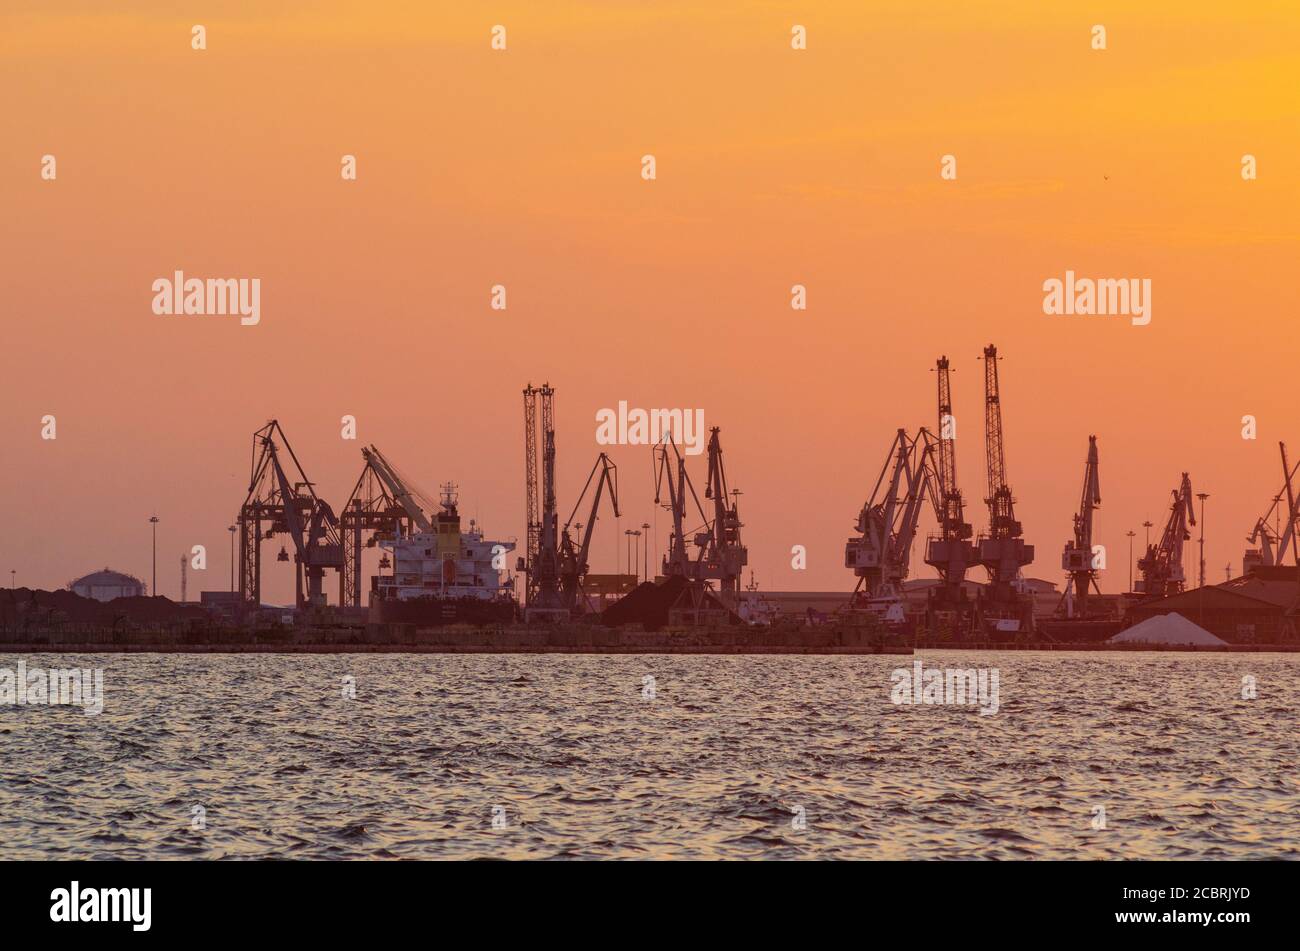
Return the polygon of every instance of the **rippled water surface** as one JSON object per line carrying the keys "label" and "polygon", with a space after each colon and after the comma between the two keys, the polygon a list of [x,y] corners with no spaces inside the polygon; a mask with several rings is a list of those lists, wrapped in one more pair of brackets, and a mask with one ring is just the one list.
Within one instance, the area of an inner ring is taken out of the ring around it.
{"label": "rippled water surface", "polygon": [[[103,666],[107,707],[97,718],[71,708],[0,706],[0,858],[556,858],[577,857],[878,858],[1293,858],[1300,854],[1297,713],[1300,709],[1300,655],[985,653],[924,651],[915,656],[927,666],[992,667],[1000,672],[1000,710],[988,717],[969,707],[893,705],[889,673],[912,664],[911,657],[442,655],[27,655],[28,666]],[[1258,698],[1242,699],[1242,677],[1256,678]],[[343,698],[344,677],[355,677],[356,699]],[[205,829],[193,829],[195,806],[204,809]],[[15,668],[19,656],[0,654],[0,667]]]}

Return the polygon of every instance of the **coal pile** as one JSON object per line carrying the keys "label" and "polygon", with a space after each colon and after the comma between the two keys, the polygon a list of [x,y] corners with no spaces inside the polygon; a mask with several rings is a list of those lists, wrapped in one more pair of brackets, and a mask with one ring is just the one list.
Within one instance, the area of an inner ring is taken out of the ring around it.
{"label": "coal pile", "polygon": [[[647,631],[658,630],[668,623],[669,613],[691,584],[682,576],[671,576],[661,583],[644,582],[599,615],[601,622],[607,626],[640,625]],[[726,613],[729,623],[739,623],[739,618],[710,593],[704,593],[702,606]]]}
{"label": "coal pile", "polygon": [[18,589],[0,589],[0,625],[7,627],[48,625],[65,623],[95,625],[111,625],[121,622],[144,625],[186,624],[190,621],[207,621],[210,616],[204,608],[194,604],[179,604],[164,597],[126,597],[104,602],[82,597],[68,590],[50,591],[22,588]]}

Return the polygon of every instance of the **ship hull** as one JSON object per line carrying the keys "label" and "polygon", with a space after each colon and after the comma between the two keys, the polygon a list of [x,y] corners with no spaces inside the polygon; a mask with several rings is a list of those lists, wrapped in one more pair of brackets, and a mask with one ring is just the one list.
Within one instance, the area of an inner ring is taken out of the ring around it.
{"label": "ship hull", "polygon": [[452,625],[491,625],[508,624],[516,621],[517,607],[513,601],[502,599],[487,599],[471,597],[447,598],[429,596],[407,599],[373,598],[370,607],[370,623],[407,623],[425,627]]}
{"label": "ship hull", "polygon": [[1045,619],[1038,622],[1039,633],[1054,641],[1069,643],[1095,643],[1105,641],[1119,632],[1123,625],[1121,621],[1113,619]]}

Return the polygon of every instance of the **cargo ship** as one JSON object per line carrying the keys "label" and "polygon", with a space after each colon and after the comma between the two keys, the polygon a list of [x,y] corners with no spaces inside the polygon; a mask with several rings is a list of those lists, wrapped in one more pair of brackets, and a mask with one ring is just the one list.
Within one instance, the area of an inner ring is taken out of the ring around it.
{"label": "cargo ship", "polygon": [[385,553],[380,569],[391,559],[391,574],[373,575],[369,603],[371,623],[410,623],[420,626],[508,624],[517,620],[518,608],[514,593],[514,579],[507,571],[507,554],[515,549],[515,542],[484,539],[482,530],[472,518],[467,529],[462,530],[454,483],[443,484],[439,509],[427,531],[416,530],[408,534],[378,540]]}

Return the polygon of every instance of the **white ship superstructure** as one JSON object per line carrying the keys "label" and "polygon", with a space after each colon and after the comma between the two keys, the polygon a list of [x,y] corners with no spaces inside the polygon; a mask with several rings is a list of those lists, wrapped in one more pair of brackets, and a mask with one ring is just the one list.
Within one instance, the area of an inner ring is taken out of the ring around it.
{"label": "white ship superstructure", "polygon": [[507,554],[515,549],[515,542],[485,539],[479,526],[471,519],[468,529],[462,531],[454,483],[442,486],[441,507],[428,530],[418,530],[402,537],[379,538],[378,545],[391,556],[392,572],[374,577],[373,595],[383,599],[404,601],[421,598],[453,599],[470,598],[487,601],[514,600],[514,580],[507,570]]}

